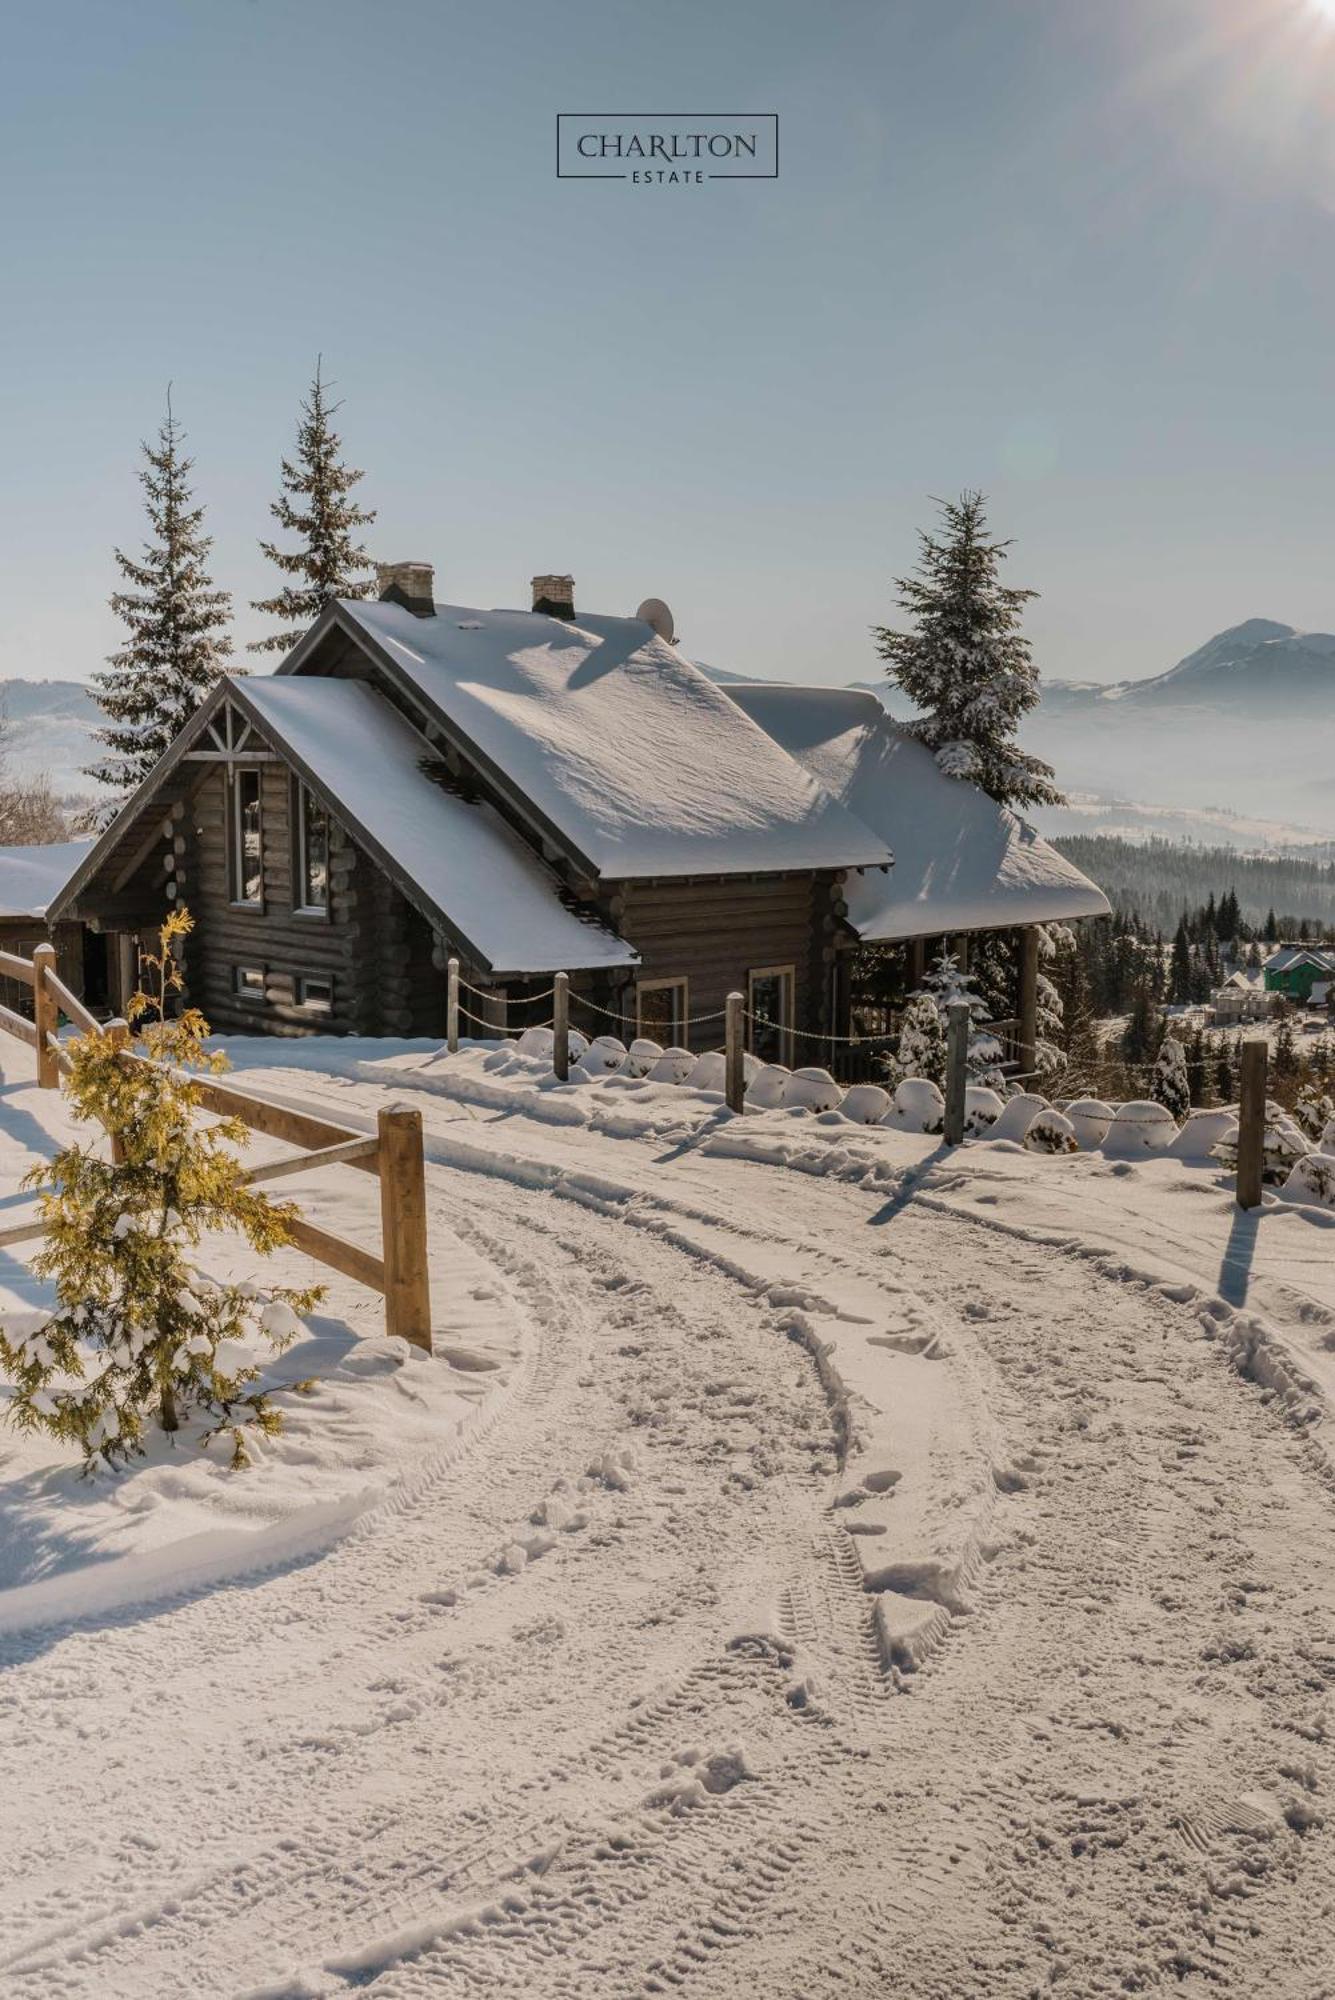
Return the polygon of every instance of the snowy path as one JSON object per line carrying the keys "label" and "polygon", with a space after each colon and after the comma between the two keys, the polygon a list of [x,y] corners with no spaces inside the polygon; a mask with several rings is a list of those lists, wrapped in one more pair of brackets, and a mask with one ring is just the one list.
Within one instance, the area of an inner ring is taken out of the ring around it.
{"label": "snowy path", "polygon": [[[465,1138],[492,1170],[433,1162],[431,1206],[521,1294],[533,1335],[504,1401],[404,1503],[312,1564],[87,1627],[0,1640],[4,1827],[0,1874],[0,1991],[17,1996],[329,1995],[766,1996],[1105,1994],[1148,1989],[1309,1996],[1329,1987],[1335,1863],[1320,1817],[1331,1781],[1335,1655],[1335,1497],[1320,1446],[1234,1371],[1191,1312],[1048,1247],[1006,1244],[967,1215],[921,1210],[830,1180],[514,1119],[459,1118],[458,1107],[423,1101],[438,1154]],[[833,1301],[875,1341],[924,1340],[997,1429],[1002,1477],[982,1563],[939,1648],[915,1676],[885,1674],[861,1573],[830,1406],[782,1297],[783,1285]],[[265,1086],[369,1114],[384,1097],[374,1088],[301,1075]]]}

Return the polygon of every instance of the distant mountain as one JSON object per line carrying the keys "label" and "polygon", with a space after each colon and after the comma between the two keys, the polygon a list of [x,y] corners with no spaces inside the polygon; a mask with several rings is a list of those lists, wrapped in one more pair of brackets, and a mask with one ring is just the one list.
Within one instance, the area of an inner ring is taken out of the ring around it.
{"label": "distant mountain", "polygon": [[1109,684],[1056,680],[1043,683],[1043,710],[1050,715],[1101,710],[1113,705],[1143,711],[1165,708],[1208,708],[1234,715],[1252,714],[1267,717],[1299,708],[1311,716],[1314,702],[1335,720],[1335,634],[1303,631],[1267,619],[1252,619],[1220,633],[1161,675]]}
{"label": "distant mountain", "polygon": [[88,796],[95,788],[83,772],[96,750],[92,735],[100,714],[91,691],[85,684],[63,681],[32,681],[13,679],[0,682],[0,716],[4,718],[3,757],[8,770],[16,779],[48,775],[58,796]]}

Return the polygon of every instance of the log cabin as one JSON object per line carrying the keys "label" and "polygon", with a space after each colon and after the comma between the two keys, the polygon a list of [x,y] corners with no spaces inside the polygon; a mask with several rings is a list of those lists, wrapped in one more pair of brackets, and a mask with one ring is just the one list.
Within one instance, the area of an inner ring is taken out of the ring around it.
{"label": "log cabin", "polygon": [[138,945],[173,904],[187,904],[197,922],[185,965],[189,995],[221,1033],[443,1035],[446,961],[460,959],[472,1033],[543,1018],[554,971],[569,973],[576,1026],[699,1048],[718,1044],[726,994],[747,994],[758,1053],[786,1062],[816,1061],[821,1038],[849,1029],[847,962],[861,942],[1034,924],[1106,911],[1100,892],[1009,812],[939,771],[931,755],[892,724],[871,694],[716,682],[677,648],[667,607],[650,598],[633,618],[577,613],[569,576],[535,577],[531,610],[480,610],[436,601],[429,564],[382,565],[378,600],[333,600],[271,676],[227,679],[215,689],[53,900],[51,915],[107,938],[114,1001],[132,984]]}

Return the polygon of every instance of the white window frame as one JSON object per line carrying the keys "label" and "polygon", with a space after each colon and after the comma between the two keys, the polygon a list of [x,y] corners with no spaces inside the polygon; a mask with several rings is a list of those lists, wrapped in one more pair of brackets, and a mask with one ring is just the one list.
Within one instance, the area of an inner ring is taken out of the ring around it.
{"label": "white window frame", "polygon": [[[253,910],[264,910],[264,822],[263,773],[258,765],[240,765],[229,775],[228,790],[229,861],[231,872],[231,902],[234,907]],[[251,777],[256,781],[256,803],[258,811],[259,859],[259,894],[248,898],[242,892],[245,878],[244,827],[240,798],[240,786],[242,779]]]}
{"label": "white window frame", "polygon": [[[332,975],[300,976],[297,983],[297,1006],[305,1013],[326,1016],[333,1015],[334,980]],[[309,996],[309,989],[314,986],[325,988],[328,996],[324,1001],[313,1001]]]}
{"label": "white window frame", "polygon": [[[261,1007],[267,1004],[266,986],[267,982],[267,970],[264,966],[235,964],[233,968],[233,994],[241,1005]],[[257,987],[247,983],[249,975],[257,975],[259,982]]]}
{"label": "white window frame", "polygon": [[689,1024],[689,981],[683,976],[648,980],[636,983],[636,1031],[639,1036],[644,1036],[643,1001],[646,994],[668,991],[679,997],[674,1008],[674,1026],[668,1045],[684,1046]]}
{"label": "white window frame", "polygon": [[[329,842],[330,816],[323,803],[303,780],[296,779],[296,859],[298,900],[294,900],[294,914],[327,920],[329,916]],[[312,904],[305,899],[308,886],[307,847],[307,810],[308,804],[321,814],[325,823],[325,900],[323,904]]]}
{"label": "white window frame", "polygon": [[[779,1036],[779,1054],[773,1059],[788,1066],[792,1066],[795,1019],[796,989],[796,968],[794,963],[754,968],[748,971],[747,1000],[748,1014],[756,1016],[755,991],[757,981],[764,979],[778,979],[784,982],[784,1017],[776,1026]],[[755,1025],[753,1020],[750,1039],[754,1043]]]}

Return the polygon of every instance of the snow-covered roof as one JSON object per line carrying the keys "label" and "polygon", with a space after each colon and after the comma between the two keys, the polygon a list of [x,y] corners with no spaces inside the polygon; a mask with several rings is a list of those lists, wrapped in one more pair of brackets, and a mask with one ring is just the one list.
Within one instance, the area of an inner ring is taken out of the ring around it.
{"label": "snow-covered roof", "polygon": [[400,684],[407,684],[508,799],[598,876],[606,879],[793,871],[883,863],[890,857],[882,837],[850,813],[697,667],[641,620],[581,614],[575,624],[529,612],[436,605],[434,616],[420,617],[394,602],[341,600],[283,662],[279,676],[300,675],[308,661],[318,673],[317,648],[333,620],[360,640]]}
{"label": "snow-covered roof", "polygon": [[1328,1005],[1332,982],[1328,981],[1313,982],[1309,997],[1312,1003],[1318,1006]]}
{"label": "snow-covered roof", "polygon": [[639,957],[630,945],[564,903],[557,879],[493,808],[445,789],[431,770],[443,775],[436,752],[382,696],[364,683],[340,679],[249,677],[230,688],[231,698],[246,707],[367,849],[409,883],[483,964],[499,975],[633,966]]}
{"label": "snow-covered roof", "polygon": [[0,917],[41,917],[87,854],[92,844],[92,836],[69,841],[38,845],[0,847]]}
{"label": "snow-covered roof", "polygon": [[894,850],[894,868],[850,875],[845,888],[849,921],[865,941],[873,942],[1107,914],[1110,905],[1101,891],[1024,822],[970,784],[943,775],[931,752],[893,723],[875,694],[849,689],[806,688],[776,684],[728,684],[726,694],[811,772],[820,785]]}
{"label": "snow-covered roof", "polygon": [[1291,969],[1299,965],[1310,964],[1321,970],[1335,971],[1335,951],[1304,945],[1281,946],[1264,961],[1266,972],[1275,973]]}

